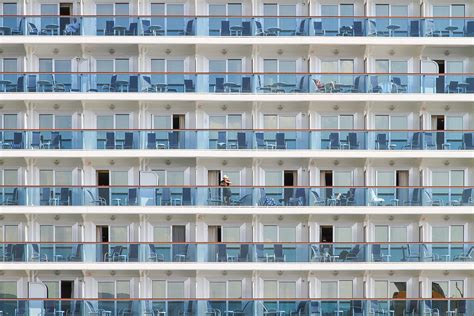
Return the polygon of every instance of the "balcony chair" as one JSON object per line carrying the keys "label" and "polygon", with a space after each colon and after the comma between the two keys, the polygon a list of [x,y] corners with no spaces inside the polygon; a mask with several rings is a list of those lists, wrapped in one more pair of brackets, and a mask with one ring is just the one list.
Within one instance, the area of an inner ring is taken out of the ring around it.
{"label": "balcony chair", "polygon": [[27,75],[27,83],[26,92],[36,92],[37,86],[36,81],[37,83],[37,76],[35,75]]}
{"label": "balcony chair", "polygon": [[283,245],[281,244],[274,244],[274,261],[277,262],[286,262],[286,256],[284,253],[283,249]]}
{"label": "balcony chair", "polygon": [[150,252],[148,257],[148,261],[159,262],[164,262],[165,260],[164,256],[161,254],[159,254],[154,244],[149,244],[149,250]]}
{"label": "balcony chair", "polygon": [[124,137],[124,142],[123,149],[132,149],[134,148],[133,141],[134,136],[132,132],[125,132]]}
{"label": "balcony chair", "polygon": [[207,301],[206,304],[206,312],[205,310],[204,315],[215,316],[221,316],[221,311],[218,309],[213,308],[210,301]]}
{"label": "balcony chair", "polygon": [[183,188],[182,191],[182,205],[192,205],[192,201],[191,188]]}
{"label": "balcony chair", "polygon": [[422,260],[425,261],[429,261],[436,262],[441,260],[440,256],[436,253],[433,253],[431,248],[427,248],[429,247],[425,244],[421,244],[420,246],[421,248]]}
{"label": "balcony chair", "polygon": [[51,141],[50,148],[53,149],[61,149],[61,136],[59,132],[51,132]]}
{"label": "balcony chair", "polygon": [[419,245],[418,244],[414,245],[409,244],[408,243],[406,247],[402,247],[403,249],[403,256],[402,261],[409,261],[420,262],[421,260],[421,255],[420,250],[419,248],[415,249],[412,247],[419,247]]}
{"label": "balcony chair", "polygon": [[303,19],[300,23],[298,28],[292,35],[298,36],[302,36],[306,35],[306,19]]}
{"label": "balcony chair", "polygon": [[130,206],[134,206],[138,205],[138,189],[136,188],[130,188],[128,191],[128,205]]}
{"label": "balcony chair", "polygon": [[275,144],[266,142],[264,139],[264,133],[262,132],[259,132],[255,133],[257,149],[274,149],[276,148]]}
{"label": "balcony chair", "polygon": [[466,24],[464,31],[464,36],[467,37],[473,37],[474,35],[474,21],[467,21]]}
{"label": "balcony chair", "polygon": [[249,77],[242,77],[241,86],[241,93],[250,93],[252,92],[251,87],[251,78]]}
{"label": "balcony chair", "polygon": [[237,135],[237,145],[238,149],[247,149],[246,133],[244,132],[238,132]]}
{"label": "balcony chair", "polygon": [[6,193],[5,195],[5,199],[4,197],[3,205],[18,205],[19,203],[19,193],[17,188],[14,188],[12,192],[11,196],[8,197]]}
{"label": "balcony chair", "polygon": [[257,92],[259,91],[263,91],[265,93],[270,92],[272,91],[271,87],[265,86],[263,85],[260,75],[256,75],[258,82]]}
{"label": "balcony chair", "polygon": [[139,76],[137,75],[132,75],[130,76],[129,77],[129,81],[128,92],[136,92],[140,91],[138,89]]}
{"label": "balcony chair", "polygon": [[412,195],[410,201],[405,201],[405,205],[412,206],[420,206],[422,205],[421,196],[421,190],[423,189],[418,188],[414,188],[412,192]]}
{"label": "balcony chair", "polygon": [[63,315],[64,313],[64,311],[58,310],[56,308],[56,302],[54,301],[44,301],[44,314],[43,312],[42,316],[52,316]]}
{"label": "balcony chair", "polygon": [[127,261],[128,262],[139,262],[139,244],[129,244],[128,250],[126,255]]}
{"label": "balcony chair", "polygon": [[94,194],[88,189],[86,189],[86,193],[89,198],[89,204],[98,206],[102,206],[107,205],[107,204],[106,200],[102,197],[100,196],[97,198],[95,198]]}
{"label": "balcony chair", "polygon": [[153,132],[147,134],[147,149],[157,149],[157,145],[156,134]]}
{"label": "balcony chair", "polygon": [[53,194],[52,190],[48,187],[43,187],[45,188],[41,188],[40,201],[40,205],[51,205]]}
{"label": "balcony chair", "polygon": [[421,136],[422,138],[422,133],[420,132],[414,132],[411,139],[408,144],[403,147],[403,149],[408,149],[412,150],[417,149],[422,149],[422,141]]}
{"label": "balcony chair", "polygon": [[263,315],[267,315],[276,316],[285,315],[285,311],[283,311],[275,309],[270,309],[265,306],[264,302],[259,301],[258,303],[262,305],[263,313]]}
{"label": "balcony chair", "polygon": [[322,27],[322,22],[320,21],[314,21],[313,23],[314,33],[315,31],[315,36],[324,36],[325,34],[325,32]]}
{"label": "balcony chair", "polygon": [[152,84],[150,76],[141,76],[141,77],[145,83],[142,86],[142,92],[157,92],[156,87]]}
{"label": "balcony chair", "polygon": [[47,35],[46,31],[44,30],[38,30],[38,29],[34,23],[28,22],[28,34],[31,35]]}
{"label": "balcony chair", "polygon": [[162,188],[162,193],[160,201],[160,205],[172,205],[171,197],[171,193],[170,188]]}
{"label": "balcony chair", "polygon": [[286,149],[285,133],[276,133],[276,149]]}
{"label": "balcony chair", "polygon": [[363,28],[362,21],[354,21],[353,24],[353,36],[363,36]]}
{"label": "balcony chair", "polygon": [[301,93],[306,92],[306,90],[304,86],[305,84],[305,76],[302,76],[299,81],[298,86],[294,89],[290,90],[290,93]]}
{"label": "balcony chair", "polygon": [[184,31],[180,31],[180,34],[178,35],[183,35],[187,36],[194,35],[193,27],[194,25],[194,20],[188,20],[186,24],[186,29]]}
{"label": "balcony chair", "polygon": [[241,244],[240,247],[240,251],[237,260],[239,262],[248,262],[249,260],[249,245],[247,244]]}
{"label": "balcony chair", "polygon": [[296,306],[296,308],[294,311],[290,311],[290,316],[299,316],[306,315],[305,311],[306,309],[307,302],[305,301],[299,301]]}
{"label": "balcony chair", "polygon": [[129,28],[125,33],[125,35],[130,36],[136,36],[138,32],[138,24],[137,22],[133,22],[129,24]]}
{"label": "balcony chair", "polygon": [[142,29],[143,33],[142,35],[146,36],[150,36],[153,35],[153,32],[150,31],[149,28],[151,25],[151,21],[149,20],[141,20],[142,25]]}
{"label": "balcony chair", "polygon": [[424,149],[436,149],[437,147],[437,145],[435,141],[434,140],[433,133],[429,132],[425,133],[424,134]]}
{"label": "balcony chair", "polygon": [[473,261],[474,259],[474,246],[471,246],[467,251],[462,253],[463,254],[456,255],[453,259],[453,261]]}
{"label": "balcony chair", "polygon": [[114,31],[113,29],[115,25],[115,22],[113,21],[106,21],[105,30],[103,35],[110,36],[114,35]]}
{"label": "balcony chair", "polygon": [[195,88],[193,80],[189,79],[186,79],[184,80],[185,92],[195,92]]}
{"label": "balcony chair", "polygon": [[34,149],[35,148],[40,149],[42,148],[41,141],[41,137],[40,132],[32,132],[32,140],[30,146],[30,148]]}
{"label": "balcony chair", "polygon": [[355,245],[350,251],[345,254],[344,258],[339,257],[344,261],[358,261],[358,258],[361,250],[360,245]]}
{"label": "balcony chair", "polygon": [[11,143],[11,148],[14,149],[22,149],[24,148],[23,137],[23,133],[19,132],[14,132],[14,136],[12,145]]}
{"label": "balcony chair", "polygon": [[235,206],[247,205],[251,205],[251,203],[247,202],[250,200],[251,202],[251,194],[246,194],[236,200],[231,197],[230,201],[230,205]]}
{"label": "balcony chair", "polygon": [[15,261],[13,260],[14,254],[14,249],[16,245],[12,244],[6,244],[4,247],[4,252],[0,254],[0,257],[2,262],[9,261]]}
{"label": "balcony chair", "polygon": [[329,138],[329,144],[328,149],[340,149],[340,146],[339,133],[335,132],[337,133],[330,133]]}
{"label": "balcony chair", "polygon": [[188,251],[188,244],[174,244],[172,248],[173,248],[173,260],[176,262],[185,262],[187,261]]}
{"label": "balcony chair", "polygon": [[71,190],[68,188],[60,188],[60,198],[58,204],[61,205],[71,205]]}
{"label": "balcony chair", "polygon": [[125,247],[120,245],[117,245],[113,246],[109,246],[110,248],[110,250],[104,254],[104,262],[111,262],[122,261],[126,261],[126,256],[124,255],[124,251]]}
{"label": "balcony chair", "polygon": [[259,262],[268,262],[268,258],[265,254],[264,248],[264,244],[255,244],[255,249],[256,261]]}
{"label": "balcony chair", "polygon": [[261,22],[255,20],[255,26],[256,30],[255,35],[258,36],[266,36],[267,34],[263,29]]}
{"label": "balcony chair", "polygon": [[371,92],[376,93],[382,93],[383,91],[382,87],[379,85],[378,80],[378,75],[372,75],[371,77],[370,75],[371,89],[372,87]]}
{"label": "balcony chair", "polygon": [[26,78],[22,75],[17,76],[17,80],[16,84],[11,84],[7,85],[6,90],[8,92],[23,92],[24,90],[24,78]]}
{"label": "balcony chair", "polygon": [[[418,305],[419,301],[417,300],[411,300],[410,299],[409,304],[403,311],[403,316],[413,316],[418,315]],[[404,303],[407,304],[408,302]]]}
{"label": "balcony chair", "polygon": [[450,81],[447,87],[447,93],[458,93],[462,92],[462,90],[459,86],[458,81]]}
{"label": "balcony chair", "polygon": [[349,148],[350,149],[359,149],[360,147],[360,145],[357,139],[357,133],[353,132],[349,132],[347,137]]}
{"label": "balcony chair", "polygon": [[443,205],[443,201],[440,199],[437,200],[433,199],[433,198],[430,192],[426,189],[423,190],[424,194],[424,201],[423,205],[426,206],[441,206]]}
{"label": "balcony chair", "polygon": [[[14,311],[14,316],[28,316],[29,314],[29,310],[27,310],[27,301],[25,300],[20,300],[17,302],[17,306]],[[6,315],[8,315],[7,313]]]}
{"label": "balcony chair", "polygon": [[316,191],[312,190],[311,191],[313,198],[313,206],[325,206],[326,204],[326,202],[322,199],[321,199],[319,195]]}
{"label": "balcony chair", "polygon": [[294,196],[290,197],[288,201],[288,205],[295,206],[305,206],[306,204],[306,195],[305,188],[296,188]]}
{"label": "balcony chair", "polygon": [[473,150],[474,148],[473,137],[473,133],[463,133],[463,138],[462,149],[467,150]]}
{"label": "balcony chair", "polygon": [[373,189],[369,189],[369,206],[372,205],[377,206],[381,206],[384,204],[385,200],[382,198],[378,197]]}
{"label": "balcony chair", "polygon": [[77,244],[73,247],[75,247],[75,250],[71,252],[73,253],[66,259],[69,261],[78,262],[82,261],[83,255],[83,244]]}
{"label": "balcony chair", "polygon": [[218,77],[215,79],[215,83],[214,92],[217,93],[221,93],[225,92],[224,83],[224,78],[222,77]]}
{"label": "balcony chair", "polygon": [[115,134],[114,132],[106,132],[106,140],[105,149],[116,149]]}
{"label": "balcony chair", "polygon": [[179,143],[179,132],[175,131],[168,133],[169,143],[169,149],[178,149],[180,148]]}
{"label": "balcony chair", "polygon": [[409,31],[410,37],[420,37],[421,33],[420,32],[420,21],[416,20],[411,20],[413,21],[410,21]]}
{"label": "balcony chair", "polygon": [[316,245],[311,245],[310,248],[311,254],[310,261],[313,262],[322,262],[324,261],[324,257],[321,255],[319,247]]}
{"label": "balcony chair", "polygon": [[251,33],[251,23],[249,21],[246,21],[242,22],[242,36],[249,36],[253,35]]}
{"label": "balcony chair", "polygon": [[376,139],[375,141],[376,145],[376,149],[381,150],[388,150],[389,148],[389,144],[387,138],[387,134],[384,133],[380,133],[376,135]]}
{"label": "balcony chair", "polygon": [[468,188],[470,189],[463,189],[462,195],[460,200],[453,200],[451,201],[451,205],[456,206],[461,206],[474,205],[472,194],[472,188]]}
{"label": "balcony chair", "polygon": [[85,305],[87,308],[87,315],[90,316],[108,316],[112,315],[112,311],[108,311],[103,309],[96,309],[91,302],[92,301],[84,301]]}
{"label": "balcony chair", "polygon": [[226,244],[217,244],[216,262],[226,262],[228,261],[227,250]]}
{"label": "balcony chair", "polygon": [[407,87],[409,87],[405,84],[402,84],[401,79],[402,78],[397,77],[392,77],[392,82],[394,85],[396,89],[396,92],[401,93],[406,93],[407,91]]}
{"label": "balcony chair", "polygon": [[230,36],[230,22],[226,20],[222,20],[224,21],[221,21],[221,27],[220,36]]}
{"label": "balcony chair", "polygon": [[435,308],[432,307],[432,301],[430,300],[426,300],[425,302],[425,306],[423,310],[423,315],[426,316],[441,316],[439,309]]}
{"label": "balcony chair", "polygon": [[474,77],[468,77],[470,78],[466,78],[465,81],[468,85],[466,88],[466,93],[474,93]]}
{"label": "balcony chair", "polygon": [[47,254],[41,254],[40,252],[39,245],[37,244],[31,244],[31,248],[32,252],[29,259],[30,261],[41,262],[49,262]]}

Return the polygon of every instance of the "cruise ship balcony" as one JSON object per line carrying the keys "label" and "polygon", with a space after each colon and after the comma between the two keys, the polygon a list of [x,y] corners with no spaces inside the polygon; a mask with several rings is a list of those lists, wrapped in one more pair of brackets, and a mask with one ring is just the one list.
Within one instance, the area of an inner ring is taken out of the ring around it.
{"label": "cruise ship balcony", "polygon": [[446,17],[434,16],[419,17],[385,16],[281,16],[269,14],[258,16],[221,15],[217,14],[208,16],[178,15],[173,16],[161,15],[69,15],[65,16],[49,15],[0,15],[0,36],[159,36],[208,36],[231,37],[267,36],[278,37],[299,36],[314,37],[322,36],[379,37],[474,37],[474,18],[461,16]]}
{"label": "cruise ship balcony", "polygon": [[138,206],[201,206],[292,207],[366,206],[408,207],[433,206],[448,207],[473,205],[473,188],[469,186],[409,186],[405,187],[383,186],[285,186],[243,186],[235,185],[225,188],[217,186],[134,186],[130,185],[126,186],[80,186],[42,185],[38,186],[10,185],[0,186],[0,201],[3,206],[119,206],[123,207]]}
{"label": "cruise ship balcony", "polygon": [[119,72],[115,73],[89,72],[41,72],[3,72],[3,78],[0,82],[0,91],[4,93],[72,93],[76,92],[119,93],[178,93],[245,94],[281,94],[324,93],[347,94],[367,93],[372,94],[430,94],[435,93],[458,94],[467,94],[474,93],[474,73],[451,73],[447,74],[431,73],[321,73],[254,72],[225,72],[221,73],[197,72],[179,72],[175,73],[163,72]]}
{"label": "cruise ship balcony", "polygon": [[138,262],[143,263],[183,262],[194,263],[255,263],[259,262],[270,263],[358,263],[381,262],[399,263],[432,262],[474,262],[474,243],[445,242],[377,243],[354,243],[336,242],[332,243],[282,242],[277,243],[267,242],[258,243],[224,242],[220,243],[190,242],[183,243],[141,242],[108,243],[80,242],[55,243],[43,242],[1,242],[0,247],[0,262],[7,263],[81,263],[97,263],[101,262],[116,263]]}
{"label": "cruise ship balcony", "polygon": [[278,129],[274,130],[268,129],[253,130],[235,129],[146,129],[142,130],[138,129],[36,129],[27,130],[15,129],[11,130],[3,129],[0,133],[0,150],[15,150],[24,149],[47,150],[119,150],[202,149],[225,150],[377,150],[403,151],[418,150],[474,150],[473,136],[474,132],[465,130],[454,131],[416,130],[350,130],[336,129],[332,130]]}
{"label": "cruise ship balcony", "polygon": [[360,315],[365,316],[383,314],[400,315],[408,314],[413,316],[434,315],[471,315],[474,308],[474,300],[466,298],[378,298],[371,299],[343,298],[304,298],[300,299],[280,298],[258,298],[252,299],[238,298],[168,299],[155,298],[151,299],[113,298],[53,299],[23,299],[1,298],[0,303],[0,312],[4,315],[19,315],[30,316],[37,315],[38,311],[53,315],[65,314],[74,316],[85,315],[107,315],[111,316],[124,315],[171,315],[175,316],[182,315],[196,316],[203,315],[223,315],[227,314],[249,316],[276,315],[296,315],[300,316],[321,315]]}

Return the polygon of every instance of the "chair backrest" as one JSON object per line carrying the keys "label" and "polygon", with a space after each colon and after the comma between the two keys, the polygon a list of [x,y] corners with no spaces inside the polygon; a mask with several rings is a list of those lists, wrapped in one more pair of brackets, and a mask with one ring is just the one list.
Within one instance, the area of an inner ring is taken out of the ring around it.
{"label": "chair backrest", "polygon": [[251,78],[249,77],[242,77],[241,88],[241,92],[244,93],[251,93]]}
{"label": "chair backrest", "polygon": [[124,149],[133,149],[133,133],[131,132],[125,132],[124,139]]}
{"label": "chair backrest", "polygon": [[276,145],[277,149],[284,149],[286,148],[285,141],[285,134],[283,133],[276,133]]}
{"label": "chair backrest", "polygon": [[322,22],[320,21],[314,21],[313,24],[314,30],[316,34],[321,34],[322,32]]}
{"label": "chair backrest", "polygon": [[224,78],[222,77],[218,77],[216,78],[215,87],[215,92],[224,92]]}
{"label": "chair backrest", "polygon": [[329,138],[330,144],[330,148],[338,148],[339,146],[340,141],[339,140],[339,133],[330,133]]}
{"label": "chair backrest", "polygon": [[112,75],[111,78],[111,87],[115,87],[115,86],[117,79],[117,75]]}
{"label": "chair backrest", "polygon": [[138,23],[136,22],[132,22],[131,24],[130,22],[129,29],[129,34],[132,35],[137,35]]}
{"label": "chair backrest", "polygon": [[169,143],[169,148],[172,149],[178,149],[178,137],[179,135],[177,131],[173,131],[168,133]]}
{"label": "chair backrest", "polygon": [[264,245],[262,244],[256,244],[255,246],[256,254],[258,258],[264,257]]}
{"label": "chair backrest", "polygon": [[316,202],[322,201],[321,200],[321,199],[319,195],[316,191],[311,190],[311,192]]}
{"label": "chair backrest", "polygon": [[115,149],[115,133],[113,132],[106,132],[106,149]]}
{"label": "chair backrest", "polygon": [[38,32],[38,30],[34,23],[28,22],[28,24],[31,30],[29,31],[32,32]]}
{"label": "chair backrest", "polygon": [[41,199],[42,201],[46,201],[48,202],[50,201],[52,192],[50,188],[49,187],[45,187],[40,190],[42,191],[41,194],[42,194]]}
{"label": "chair backrest", "polygon": [[357,146],[357,133],[353,132],[352,132],[348,134],[348,141],[350,146],[352,147]]}
{"label": "chair backrest", "polygon": [[420,202],[421,197],[420,192],[420,188],[414,188],[413,190],[412,197],[412,201],[411,199],[412,204],[416,204]]}
{"label": "chair backrest", "polygon": [[130,188],[128,191],[128,205],[136,205],[138,201],[137,198],[137,188]]}
{"label": "chair backrest", "polygon": [[217,247],[217,256],[218,260],[223,259],[227,259],[227,249],[226,244],[218,244]]}
{"label": "chair backrest", "polygon": [[463,142],[465,146],[469,149],[469,147],[473,147],[473,134],[471,133],[464,133],[463,136]]}
{"label": "chair backrest", "polygon": [[191,188],[183,188],[182,191],[182,201],[183,205],[191,205],[192,203]]}
{"label": "chair backrest", "polygon": [[260,21],[255,21],[256,28],[258,33],[263,33],[263,29],[262,25]]}
{"label": "chair backrest", "polygon": [[401,84],[401,79],[398,77],[392,77],[392,79],[393,83],[400,86]]}
{"label": "chair backrest", "polygon": [[371,202],[372,201],[374,201],[377,197],[374,190],[373,189],[369,189],[369,194]]}
{"label": "chair backrest", "polygon": [[86,300],[87,301],[84,301],[86,305],[91,313],[96,313],[96,311],[94,307],[91,302]]}
{"label": "chair backrest", "polygon": [[156,134],[154,133],[148,133],[147,136],[147,149],[156,149]]}
{"label": "chair backrest", "polygon": [[190,79],[186,79],[184,80],[185,88],[185,92],[194,92],[194,85],[192,80]]}
{"label": "chair backrest", "polygon": [[151,21],[149,20],[141,20],[142,22],[143,31],[146,32],[147,32],[151,24]]}
{"label": "chair backrest", "polygon": [[138,92],[138,79],[139,79],[138,75],[131,75],[129,78],[129,92]]}
{"label": "chair backrest", "polygon": [[22,147],[23,143],[23,134],[20,132],[15,132],[14,135],[13,143],[14,145]]}
{"label": "chair backrest", "polygon": [[262,132],[257,132],[259,133],[255,133],[256,140],[257,146],[258,147],[260,147],[265,146],[264,139],[264,133]]}
{"label": "chair backrest", "polygon": [[305,32],[305,27],[306,19],[303,19],[300,23],[298,31],[300,34],[304,34]]}
{"label": "chair backrest", "polygon": [[230,22],[226,20],[222,20],[221,23],[221,30],[220,35],[223,36],[230,36]]}
{"label": "chair backrest", "polygon": [[106,21],[105,32],[106,34],[110,34],[113,33],[114,21]]}
{"label": "chair backrest", "polygon": [[186,27],[186,35],[192,35],[193,33],[193,25],[194,19],[193,21],[192,19],[188,21]]}
{"label": "chair backrest", "polygon": [[373,89],[379,87],[378,80],[378,76],[376,75],[372,75],[374,76],[370,76],[370,81]]}
{"label": "chair backrest", "polygon": [[237,134],[238,148],[241,149],[245,149],[247,147],[246,140],[246,134],[243,132],[238,132]]}
{"label": "chair backrest", "polygon": [[130,244],[129,247],[128,254],[128,258],[129,262],[137,262],[139,258],[139,245],[137,244]]}
{"label": "chair backrest", "polygon": [[302,76],[299,81],[298,88],[301,92],[304,92],[304,86],[305,80],[305,76]]}
{"label": "chair backrest", "polygon": [[374,257],[374,259],[378,259],[381,258],[381,245],[379,244],[372,244],[372,254]]}
{"label": "chair backrest", "polygon": [[224,145],[227,141],[226,140],[226,134],[228,134],[224,131],[219,131],[218,134],[218,143],[224,143]]}
{"label": "chair backrest", "polygon": [[458,81],[450,81],[449,84],[449,89],[452,90],[456,90],[458,86]]}
{"label": "chair backrest", "polygon": [[148,84],[150,86],[152,85],[151,78],[150,76],[141,76],[147,85]]}
{"label": "chair backrest", "polygon": [[51,148],[52,148],[56,149],[60,147],[60,144],[61,136],[59,132],[52,132],[51,135]]}
{"label": "chair backrest", "polygon": [[241,244],[240,247],[240,252],[239,257],[240,259],[244,259],[247,260],[248,256],[249,249],[249,245],[247,244]]}
{"label": "chair backrest", "polygon": [[378,135],[377,133],[376,139],[380,149],[386,149],[388,148],[387,139],[387,135],[384,133],[379,133]]}
{"label": "chair backrest", "polygon": [[67,202],[67,203],[69,202],[70,190],[67,188],[61,188],[60,191],[60,200],[62,203]]}
{"label": "chair backrest", "polygon": [[27,90],[30,91],[36,91],[36,86],[37,76],[35,75],[28,75],[27,86]]}
{"label": "chair backrest", "polygon": [[410,21],[410,37],[419,37],[420,35],[420,22],[417,20],[412,20],[414,21]]}
{"label": "chair backrest", "polygon": [[162,195],[161,200],[167,202],[169,202],[171,199],[171,195],[170,188],[162,188]]}
{"label": "chair backrest", "polygon": [[32,132],[32,141],[31,145],[32,147],[35,146],[39,146],[40,144],[40,132]]}
{"label": "chair backrest", "polygon": [[468,204],[472,196],[472,188],[468,188],[470,189],[464,189],[462,193],[461,203],[464,204]]}
{"label": "chair backrest", "polygon": [[242,22],[242,36],[251,36],[251,23],[249,21],[246,21]]}
{"label": "chair backrest", "polygon": [[466,24],[466,33],[469,34],[473,34],[474,32],[474,21],[467,21]]}
{"label": "chair backrest", "polygon": [[274,252],[276,257],[278,257],[282,258],[283,256],[283,245],[281,244],[275,244],[274,247]]}
{"label": "chair backrest", "polygon": [[363,36],[362,21],[354,21],[353,24],[353,30],[354,36]]}
{"label": "chair backrest", "polygon": [[23,92],[24,90],[24,76],[19,76],[17,79],[17,86],[16,88],[17,92]]}

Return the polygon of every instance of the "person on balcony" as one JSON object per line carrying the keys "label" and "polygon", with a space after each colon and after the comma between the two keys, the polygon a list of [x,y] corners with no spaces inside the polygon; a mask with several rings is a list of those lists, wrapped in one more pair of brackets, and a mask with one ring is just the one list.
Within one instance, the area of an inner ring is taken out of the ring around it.
{"label": "person on balcony", "polygon": [[226,175],[225,174],[219,184],[222,188],[223,187],[222,191],[223,199],[223,204],[226,205],[230,205],[232,193],[230,188],[231,182],[228,176]]}

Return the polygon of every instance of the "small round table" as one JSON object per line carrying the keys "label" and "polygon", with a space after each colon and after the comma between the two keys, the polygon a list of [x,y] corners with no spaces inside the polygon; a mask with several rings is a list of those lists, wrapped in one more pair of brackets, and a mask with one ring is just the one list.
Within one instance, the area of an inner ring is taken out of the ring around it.
{"label": "small round table", "polygon": [[243,28],[243,27],[239,25],[235,25],[230,27],[231,35],[238,36],[242,36]]}
{"label": "small round table", "polygon": [[37,81],[38,89],[39,91],[37,92],[45,92],[45,88],[48,86],[52,86],[52,83],[50,81],[46,80],[39,80]]}
{"label": "small round table", "polygon": [[152,25],[148,28],[150,29],[148,30],[152,32],[154,36],[160,35],[163,28],[161,27],[163,26],[157,25]]}
{"label": "small round table", "polygon": [[166,88],[167,84],[163,83],[155,83],[157,84],[153,84],[154,90],[157,92],[164,92]]}
{"label": "small round table", "polygon": [[458,27],[456,26],[449,26],[444,29],[447,30],[449,33],[450,38],[452,36],[454,31],[458,29]]}
{"label": "small round table", "polygon": [[127,87],[128,87],[128,81],[122,80],[117,80],[115,83],[115,85],[119,88],[117,89],[121,91],[119,92],[124,92],[124,88]]}
{"label": "small round table", "polygon": [[50,24],[45,26],[45,30],[46,30],[52,34],[50,35],[59,35],[59,26],[54,24]]}
{"label": "small round table", "polygon": [[234,89],[236,88],[240,88],[240,85],[237,84],[232,82],[226,82],[222,85],[224,86],[226,92],[231,92],[234,87]]}
{"label": "small round table", "polygon": [[391,37],[393,37],[394,31],[400,29],[400,26],[399,25],[391,24],[392,25],[388,25],[387,28],[389,31],[390,38]]}
{"label": "small round table", "polygon": [[114,35],[125,35],[126,27],[122,26],[115,26],[113,27]]}
{"label": "small round table", "polygon": [[271,27],[266,30],[267,31],[267,35],[272,36],[278,36],[281,31],[281,28],[277,27]]}
{"label": "small round table", "polygon": [[0,80],[0,88],[4,88],[2,89],[4,93],[5,91],[6,93],[7,86],[12,84],[12,82],[8,80]]}

